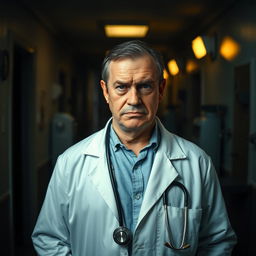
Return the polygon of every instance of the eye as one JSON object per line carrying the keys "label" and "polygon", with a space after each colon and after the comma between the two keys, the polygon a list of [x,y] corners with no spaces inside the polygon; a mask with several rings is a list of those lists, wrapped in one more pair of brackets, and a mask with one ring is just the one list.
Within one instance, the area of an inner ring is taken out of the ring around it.
{"label": "eye", "polygon": [[115,87],[117,88],[115,89],[122,90],[126,88],[126,86],[124,85],[119,85]]}
{"label": "eye", "polygon": [[148,93],[152,92],[153,88],[153,85],[150,83],[141,83],[143,84],[139,84],[138,87],[137,87],[140,92],[146,94],[144,93]]}
{"label": "eye", "polygon": [[121,85],[118,85],[114,88],[116,89],[118,93],[124,93],[128,90],[128,86],[124,84],[119,84]]}
{"label": "eye", "polygon": [[152,88],[152,85],[150,84],[143,84],[142,87],[146,89]]}

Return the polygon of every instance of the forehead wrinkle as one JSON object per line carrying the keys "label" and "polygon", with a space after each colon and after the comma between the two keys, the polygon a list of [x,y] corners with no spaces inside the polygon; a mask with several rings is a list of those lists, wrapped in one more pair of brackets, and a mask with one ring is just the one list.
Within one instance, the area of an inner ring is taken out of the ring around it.
{"label": "forehead wrinkle", "polygon": [[133,68],[133,71],[131,72],[130,73],[128,69],[123,70],[119,70],[115,73],[115,77],[116,81],[119,81],[123,83],[133,83],[137,84],[138,83],[150,81],[154,81],[154,77],[155,73],[152,70],[146,69],[141,70],[137,68]]}
{"label": "forehead wrinkle", "polygon": [[[109,79],[112,80],[112,84],[116,84],[116,83],[120,82],[123,84],[133,84],[133,83],[137,84],[142,82],[153,81],[156,74],[156,68],[154,64],[151,59],[147,57],[143,57],[143,58],[127,59],[123,59],[112,61],[110,62],[109,69]],[[144,60],[141,67],[141,63],[140,60],[142,59],[144,58]]]}

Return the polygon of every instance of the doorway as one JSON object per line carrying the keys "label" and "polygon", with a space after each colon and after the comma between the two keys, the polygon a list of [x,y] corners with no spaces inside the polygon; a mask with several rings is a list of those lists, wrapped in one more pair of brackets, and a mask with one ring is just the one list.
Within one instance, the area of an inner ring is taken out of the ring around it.
{"label": "doorway", "polygon": [[248,174],[248,147],[249,131],[250,123],[249,125],[250,115],[250,63],[246,64],[235,67],[234,73],[235,77],[234,100],[234,107],[233,111],[234,113],[233,136],[232,164],[232,171],[235,178],[240,182],[245,184],[247,182]]}
{"label": "doorway", "polygon": [[32,168],[34,156],[33,157],[34,120],[33,120],[35,108],[34,99],[35,101],[34,88],[34,74],[33,70],[34,66],[34,55],[18,44],[14,44],[13,51],[13,77],[11,98],[12,114],[11,136],[12,138],[12,149],[11,153],[12,157],[12,209],[14,233],[14,240],[15,250],[16,254],[20,249],[31,243],[31,229],[33,217],[32,218],[33,191]]}
{"label": "doorway", "polygon": [[[183,102],[184,103],[180,103],[185,105],[185,114],[186,126],[182,129],[186,129],[184,137],[194,142],[197,142],[197,137],[199,136],[198,132],[199,131],[195,129],[194,123],[195,119],[199,117],[201,113],[201,74],[198,72],[194,73],[189,75],[189,82],[187,90],[186,97],[183,97]],[[182,97],[180,97],[181,102],[182,102]]]}

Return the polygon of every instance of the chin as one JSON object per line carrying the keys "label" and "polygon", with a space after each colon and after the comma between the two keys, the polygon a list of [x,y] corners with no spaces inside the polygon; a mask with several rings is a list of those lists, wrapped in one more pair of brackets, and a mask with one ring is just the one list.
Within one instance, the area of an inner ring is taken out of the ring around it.
{"label": "chin", "polygon": [[120,123],[120,125],[121,129],[127,132],[133,132],[138,131],[142,129],[146,129],[144,128],[149,127],[152,122],[141,120],[128,120],[130,121],[125,121]]}

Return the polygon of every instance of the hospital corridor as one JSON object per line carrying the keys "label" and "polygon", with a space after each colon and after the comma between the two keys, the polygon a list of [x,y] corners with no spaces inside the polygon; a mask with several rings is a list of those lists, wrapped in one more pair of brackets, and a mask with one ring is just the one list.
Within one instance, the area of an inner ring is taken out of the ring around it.
{"label": "hospital corridor", "polygon": [[[214,165],[226,206],[230,222],[237,236],[237,243],[233,250],[232,256],[256,256],[256,230],[256,14],[256,1],[250,0],[148,0],[110,1],[54,0],[0,0],[0,232],[1,256],[37,256],[31,238],[58,156],[68,148],[104,127],[112,115],[102,92],[101,73],[103,59],[115,45],[131,40],[142,40],[162,54],[164,66],[165,89],[156,115],[168,131],[194,143],[205,151]],[[186,188],[180,187],[184,194],[184,202],[186,198]],[[168,216],[170,224],[173,216]],[[71,255],[58,253],[56,255]]]}

